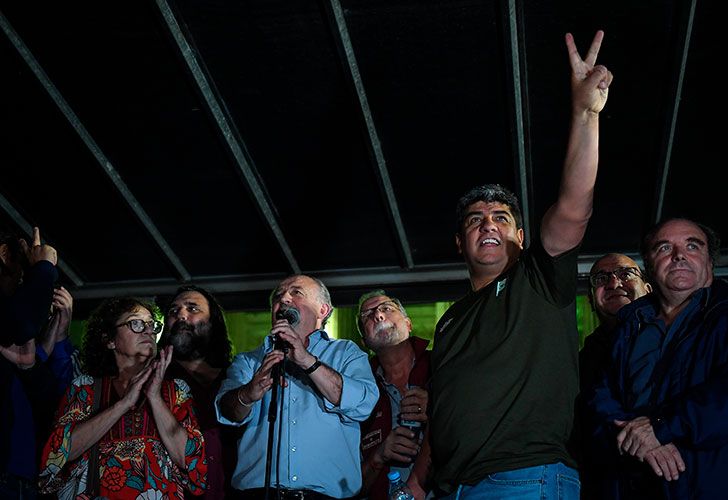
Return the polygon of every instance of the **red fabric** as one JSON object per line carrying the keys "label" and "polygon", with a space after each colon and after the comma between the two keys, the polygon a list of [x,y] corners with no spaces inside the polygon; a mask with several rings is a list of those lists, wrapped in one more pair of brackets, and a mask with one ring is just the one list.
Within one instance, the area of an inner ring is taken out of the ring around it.
{"label": "red fabric", "polygon": [[[392,413],[390,399],[379,377],[375,376],[380,395],[371,416],[361,424],[362,446],[362,460],[366,461],[386,438],[392,429]],[[415,362],[409,376],[408,384],[429,390],[430,362],[430,351],[425,350],[430,342],[426,339],[411,336],[409,340],[412,344],[415,354]],[[390,467],[384,467],[380,473],[366,496],[372,499],[386,499],[388,492],[388,482],[387,475]],[[371,370],[376,374],[379,364],[379,359],[375,356],[370,359]]]}

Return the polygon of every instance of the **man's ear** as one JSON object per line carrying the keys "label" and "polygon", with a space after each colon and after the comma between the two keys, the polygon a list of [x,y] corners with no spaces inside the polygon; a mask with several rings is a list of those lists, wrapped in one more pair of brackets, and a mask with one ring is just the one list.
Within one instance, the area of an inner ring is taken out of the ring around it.
{"label": "man's ear", "polygon": [[10,251],[9,247],[7,243],[2,243],[4,244],[0,244],[0,260],[1,258],[3,264],[7,264],[7,263],[9,256]]}
{"label": "man's ear", "polygon": [[645,288],[647,291],[647,293],[651,293],[653,290],[653,288],[650,283],[645,283]]}
{"label": "man's ear", "polygon": [[458,250],[458,254],[460,254],[462,255],[461,238],[459,233],[456,233],[455,236],[455,240],[456,246]]}
{"label": "man's ear", "polygon": [[517,231],[517,237],[519,244],[520,249],[523,250],[524,242],[524,238],[525,236],[523,228],[519,228]]}
{"label": "man's ear", "polygon": [[330,314],[332,308],[331,305],[330,305],[326,303],[322,303],[319,312],[319,319],[323,320],[325,318]]}

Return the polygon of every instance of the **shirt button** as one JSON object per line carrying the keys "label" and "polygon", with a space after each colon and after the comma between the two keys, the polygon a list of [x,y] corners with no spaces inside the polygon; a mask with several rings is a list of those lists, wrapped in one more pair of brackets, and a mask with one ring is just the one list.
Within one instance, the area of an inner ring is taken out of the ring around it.
{"label": "shirt button", "polygon": [[292,425],[296,425],[297,421],[296,420],[292,420]]}
{"label": "shirt button", "polygon": [[296,475],[295,475],[291,477],[292,481],[297,481],[297,479],[298,479]]}
{"label": "shirt button", "polygon": [[291,448],[292,453],[293,452],[296,452],[296,448],[295,446]]}
{"label": "shirt button", "polygon": [[293,396],[295,397],[292,397],[292,401],[294,402],[297,401],[297,397]]}

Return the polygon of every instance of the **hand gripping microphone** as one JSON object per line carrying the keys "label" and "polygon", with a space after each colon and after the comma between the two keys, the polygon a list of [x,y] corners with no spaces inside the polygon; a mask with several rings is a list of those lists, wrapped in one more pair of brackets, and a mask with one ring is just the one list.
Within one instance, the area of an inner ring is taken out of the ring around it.
{"label": "hand gripping microphone", "polygon": [[[285,319],[290,325],[295,326],[300,320],[300,314],[298,310],[294,308],[280,308],[276,313],[276,319]],[[290,346],[288,342],[281,340],[276,336],[274,343],[274,348],[278,350],[282,350],[283,352],[287,353]]]}

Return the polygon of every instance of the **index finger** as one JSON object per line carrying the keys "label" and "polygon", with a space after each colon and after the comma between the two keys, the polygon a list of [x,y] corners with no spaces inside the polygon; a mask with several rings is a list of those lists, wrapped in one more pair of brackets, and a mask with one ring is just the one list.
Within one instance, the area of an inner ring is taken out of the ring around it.
{"label": "index finger", "polygon": [[38,227],[34,227],[33,230],[33,242],[32,246],[40,246],[41,244],[41,239],[39,229]]}
{"label": "index finger", "polygon": [[283,359],[284,355],[282,351],[272,351],[266,355],[258,371],[262,376],[268,376],[272,369],[272,367]]}

